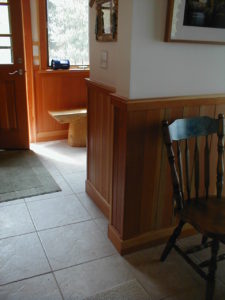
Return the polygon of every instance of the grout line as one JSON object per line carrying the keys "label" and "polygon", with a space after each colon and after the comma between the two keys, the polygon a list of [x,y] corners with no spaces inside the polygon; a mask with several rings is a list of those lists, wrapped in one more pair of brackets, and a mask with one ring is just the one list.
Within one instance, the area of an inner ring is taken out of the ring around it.
{"label": "grout line", "polygon": [[35,275],[28,277],[27,277],[20,279],[9,282],[8,283],[0,284],[0,287],[6,286],[14,283],[20,282],[26,280],[28,280],[34,278],[44,276],[42,275],[52,274],[52,271],[48,271],[50,272],[46,272]]}
{"label": "grout line", "polygon": [[66,224],[60,225],[53,227],[46,228],[42,229],[37,229],[37,233],[40,232],[48,231],[49,230],[53,230],[59,228],[65,227],[78,224],[88,222],[94,221],[94,219],[90,218],[92,219],[88,219],[76,222]]}
{"label": "grout line", "polygon": [[[70,196],[74,194],[74,193],[72,190],[71,193],[67,194],[60,194],[61,192],[63,193],[63,190],[59,191],[57,195],[52,196],[48,198],[40,199],[28,200],[27,201],[25,197],[25,203],[29,203],[27,204],[39,201],[43,201],[52,199]],[[31,199],[30,196],[29,199]]]}
{"label": "grout line", "polygon": [[[0,237],[0,241],[3,240],[10,238],[18,237],[28,235],[34,233],[43,232],[60,228],[64,227],[78,224],[82,223],[89,222],[93,221],[97,227],[95,220],[99,219],[101,217],[93,218],[90,215],[90,219],[88,219],[72,223],[64,224],[65,225],[60,225],[53,227],[46,228],[42,229],[37,229],[35,225],[34,231],[27,232],[25,233],[17,234],[1,238]],[[30,216],[30,211],[29,214]]]}
{"label": "grout line", "polygon": [[49,265],[50,269],[55,281],[58,288],[60,294],[63,300],[64,300],[64,297],[57,281],[54,272],[53,274],[53,270],[49,260],[45,249],[43,245],[40,237],[38,232],[31,214],[27,205],[27,202],[26,205],[28,211],[33,224],[36,230],[36,233],[41,245],[43,251],[47,261]]}
{"label": "grout line", "polygon": [[112,253],[114,254],[111,254],[100,257],[93,259],[88,260],[77,264],[74,264],[70,266],[57,269],[53,270],[53,272],[57,272],[66,270],[72,268],[87,264],[88,263],[94,262],[97,261],[101,261],[99,260],[107,258],[112,257],[120,254],[116,253]]}
{"label": "grout line", "polygon": [[34,231],[26,232],[27,233],[17,234],[13,235],[1,238],[0,237],[0,241],[5,240],[11,238],[20,237],[21,236],[25,236],[31,234],[36,233],[36,229],[34,226]]}

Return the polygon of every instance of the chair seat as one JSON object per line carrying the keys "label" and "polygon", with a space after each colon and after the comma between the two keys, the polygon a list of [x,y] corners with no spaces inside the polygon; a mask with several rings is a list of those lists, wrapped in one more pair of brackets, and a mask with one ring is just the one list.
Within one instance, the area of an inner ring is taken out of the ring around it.
{"label": "chair seat", "polygon": [[215,197],[210,197],[206,200],[205,198],[199,198],[198,200],[194,199],[185,202],[185,207],[179,213],[180,218],[184,221],[189,223],[199,231],[203,234],[213,238],[217,237],[218,238],[224,241],[225,237],[225,198],[219,199]]}

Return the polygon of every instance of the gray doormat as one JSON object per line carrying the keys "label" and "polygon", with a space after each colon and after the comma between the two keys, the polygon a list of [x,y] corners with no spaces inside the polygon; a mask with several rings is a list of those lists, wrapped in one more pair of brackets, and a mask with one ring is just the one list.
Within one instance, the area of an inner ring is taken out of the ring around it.
{"label": "gray doormat", "polygon": [[35,153],[29,150],[20,150],[16,151],[0,151],[0,202],[23,198],[44,194],[49,193],[56,192],[61,190],[44,166],[42,164]]}
{"label": "gray doormat", "polygon": [[135,280],[132,280],[117,286],[111,289],[87,298],[84,300],[150,300],[150,298],[141,285]]}

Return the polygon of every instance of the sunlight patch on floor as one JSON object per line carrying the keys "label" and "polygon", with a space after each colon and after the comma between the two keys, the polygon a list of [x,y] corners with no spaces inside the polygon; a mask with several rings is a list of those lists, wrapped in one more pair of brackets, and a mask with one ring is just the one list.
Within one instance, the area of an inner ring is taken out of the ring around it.
{"label": "sunlight patch on floor", "polygon": [[81,148],[76,148],[74,147],[68,150],[69,153],[60,153],[59,149],[54,149],[54,146],[55,142],[52,142],[52,143],[53,147],[51,148],[49,147],[51,143],[51,141],[47,143],[30,144],[30,149],[39,155],[46,158],[62,163],[69,164],[75,166],[82,166],[84,163],[84,159],[86,156],[86,151]]}

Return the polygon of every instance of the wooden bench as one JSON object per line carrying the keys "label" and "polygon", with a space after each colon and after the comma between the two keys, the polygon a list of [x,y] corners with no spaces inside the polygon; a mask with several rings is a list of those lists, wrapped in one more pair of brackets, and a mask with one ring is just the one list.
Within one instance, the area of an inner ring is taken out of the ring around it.
{"label": "wooden bench", "polygon": [[62,124],[69,123],[68,140],[68,144],[73,147],[85,147],[86,145],[87,131],[87,109],[85,108],[79,108],[81,109],[76,109],[57,111],[49,111],[49,114],[57,121]]}

